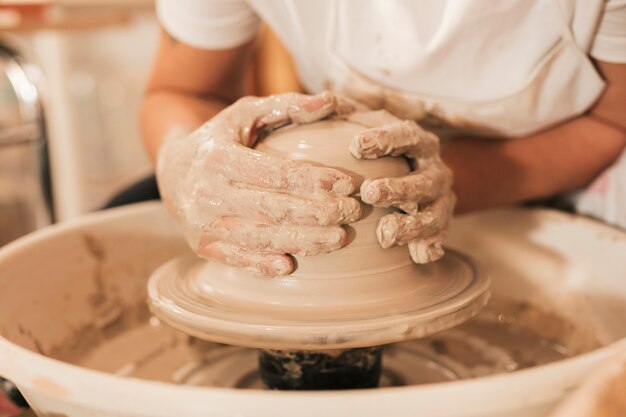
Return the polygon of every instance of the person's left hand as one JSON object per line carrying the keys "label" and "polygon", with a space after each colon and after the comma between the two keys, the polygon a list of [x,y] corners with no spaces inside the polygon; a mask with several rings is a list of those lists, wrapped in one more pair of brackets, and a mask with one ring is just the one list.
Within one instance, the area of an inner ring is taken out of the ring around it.
{"label": "person's left hand", "polygon": [[359,159],[373,159],[385,156],[403,156],[409,159],[413,171],[405,177],[369,179],[362,184],[360,191],[362,202],[379,207],[395,207],[402,211],[383,216],[379,221],[376,232],[380,245],[385,248],[407,244],[413,261],[420,264],[431,262],[443,256],[442,240],[453,212],[456,201],[452,188],[452,172],[444,164],[440,158],[439,138],[432,133],[424,130],[414,121],[402,120],[383,110],[363,112],[357,110],[359,105],[345,100],[339,107],[340,118],[366,126],[367,130],[353,138],[350,147],[351,154]]}

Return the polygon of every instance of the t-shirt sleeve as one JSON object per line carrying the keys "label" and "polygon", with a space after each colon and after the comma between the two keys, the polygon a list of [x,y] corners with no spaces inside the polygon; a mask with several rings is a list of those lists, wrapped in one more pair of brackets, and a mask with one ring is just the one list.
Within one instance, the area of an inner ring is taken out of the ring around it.
{"label": "t-shirt sleeve", "polygon": [[260,19],[244,0],[156,0],[156,10],[159,21],[166,32],[178,41],[197,48],[206,49],[225,49],[238,46],[254,38],[258,30]]}
{"label": "t-shirt sleeve", "polygon": [[596,35],[592,45],[590,53],[592,57],[602,61],[617,63],[626,63],[626,0],[609,0],[605,2],[604,11],[600,21]]}

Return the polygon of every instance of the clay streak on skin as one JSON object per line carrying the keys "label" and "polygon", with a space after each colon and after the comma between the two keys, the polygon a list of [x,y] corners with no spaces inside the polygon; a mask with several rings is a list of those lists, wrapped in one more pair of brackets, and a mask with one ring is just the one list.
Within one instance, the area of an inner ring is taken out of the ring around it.
{"label": "clay streak on skin", "polygon": [[[326,93],[316,96],[289,94],[262,98],[246,97],[227,108],[187,137],[168,140],[163,146],[157,166],[157,175],[165,204],[183,224],[188,243],[197,254],[235,266],[250,268],[269,275],[291,274],[295,265],[288,255],[314,255],[334,251],[347,241],[344,234],[336,229],[361,218],[361,206],[353,196],[355,189],[353,178],[335,169],[292,160],[251,149],[259,139],[259,135],[290,123],[311,123],[331,116],[364,126],[365,130],[353,137],[348,150],[358,159],[374,159],[387,156],[408,158],[417,170],[408,175],[399,177],[367,180],[360,186],[360,195],[365,203],[380,207],[393,207],[404,211],[407,216],[422,216],[414,221],[403,221],[404,229],[415,225],[413,242],[407,242],[412,259],[419,263],[434,261],[443,255],[441,243],[452,209],[455,199],[449,197],[452,180],[451,173],[439,159],[439,139],[412,121],[402,120],[385,111],[364,111],[361,104]],[[380,222],[378,235],[383,248],[403,240],[397,237],[388,238],[395,230],[383,230],[386,222]],[[440,228],[434,231],[423,226],[427,218],[421,212],[429,207],[428,216],[440,216],[443,221],[432,223]],[[260,227],[264,224],[285,226],[271,229]],[[267,237],[270,230],[276,243],[271,243]],[[238,232],[228,229],[237,226]],[[220,221],[224,218],[239,220]]]}
{"label": "clay streak on skin", "polygon": [[260,134],[290,123],[308,123],[325,118],[336,109],[336,97],[326,93],[316,96],[289,94],[261,98],[249,97],[242,99],[219,114],[187,137],[172,138],[163,145],[157,167],[157,174],[164,203],[183,225],[187,240],[194,251],[201,256],[218,260],[230,265],[250,268],[269,275],[285,275],[293,271],[293,260],[286,254],[314,254],[330,252],[346,242],[345,232],[339,230],[341,225],[355,221],[361,214],[360,204],[349,196],[355,189],[350,176],[331,168],[314,166],[306,162],[294,161],[262,153],[249,148],[255,144]]}
{"label": "clay streak on skin", "polygon": [[439,156],[439,139],[433,134],[424,130],[413,121],[400,120],[385,110],[355,113],[348,116],[348,120],[363,124],[370,128],[354,138],[350,145],[350,151],[357,159],[374,159],[386,156],[398,157],[402,155],[413,162],[414,171],[407,176],[393,178],[369,179],[363,182],[360,191],[363,202],[379,207],[396,207],[406,214],[395,213],[384,216],[379,221],[376,232],[380,244],[385,248],[398,244],[408,244],[411,257],[415,263],[427,263],[437,260],[444,254],[442,243],[456,200],[451,190],[452,182],[452,173],[443,163]]}
{"label": "clay streak on skin", "polygon": [[52,397],[61,398],[66,398],[71,394],[68,390],[57,383],[56,382],[43,377],[38,377],[32,380],[32,384],[33,388]]}
{"label": "clay streak on skin", "polygon": [[93,278],[96,288],[93,295],[90,300],[92,304],[96,307],[103,305],[106,300],[106,292],[102,275],[102,264],[105,258],[105,252],[100,242],[92,236],[84,234],[83,237],[86,247],[89,253],[93,258],[96,264]]}

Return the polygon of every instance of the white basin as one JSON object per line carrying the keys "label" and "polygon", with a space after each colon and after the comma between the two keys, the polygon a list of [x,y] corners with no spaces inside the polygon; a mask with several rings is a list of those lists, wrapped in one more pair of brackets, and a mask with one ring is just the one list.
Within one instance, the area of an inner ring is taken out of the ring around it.
{"label": "white basin", "polygon": [[601,362],[626,348],[626,234],[584,218],[545,210],[507,209],[456,218],[447,245],[472,255],[490,269],[494,298],[505,295],[550,309],[577,322],[577,326],[558,336],[573,349],[583,351],[597,339],[604,347],[565,360],[510,373],[452,382],[369,390],[310,392],[285,392],[185,386],[123,377],[87,369],[71,364],[73,357],[67,357],[68,340],[73,340],[72,351],[145,318],[143,305],[146,295],[145,283],[151,271],[164,261],[187,250],[176,226],[159,203],[145,203],[90,215],[74,222],[50,227],[20,239],[0,251],[0,375],[13,380],[40,416],[127,417],[203,417],[358,416],[519,417],[547,416],[554,406]]}

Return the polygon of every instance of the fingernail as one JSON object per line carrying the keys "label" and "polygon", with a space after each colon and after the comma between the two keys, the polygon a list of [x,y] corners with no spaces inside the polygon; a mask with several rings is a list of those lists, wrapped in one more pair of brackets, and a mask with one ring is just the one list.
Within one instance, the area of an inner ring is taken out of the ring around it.
{"label": "fingernail", "polygon": [[354,184],[352,178],[347,177],[345,178],[340,178],[334,181],[331,187],[331,192],[332,192],[338,195],[344,195],[346,196],[351,194],[354,190]]}
{"label": "fingernail", "polygon": [[376,141],[372,139],[368,133],[364,132],[355,136],[353,140],[350,142],[349,149],[350,153],[354,156],[359,159],[369,159],[373,158],[368,152],[376,147]]}
{"label": "fingernail", "polygon": [[349,240],[349,236],[347,231],[343,229],[340,229],[337,234],[338,234],[338,239],[337,244],[338,242],[338,248],[340,248],[346,246]]}
{"label": "fingernail", "polygon": [[423,264],[427,263],[429,259],[428,252],[428,247],[422,242],[413,242],[409,244],[409,253],[414,263],[419,264]]}
{"label": "fingernail", "polygon": [[294,268],[292,258],[287,255],[271,256],[270,263],[267,268],[265,275],[279,276],[283,276],[288,275],[293,272]]}
{"label": "fingernail", "polygon": [[433,262],[441,258],[444,254],[444,249],[439,241],[432,242],[418,241],[414,241],[409,244],[409,252],[412,259],[415,263],[420,264],[424,264],[428,263]]}
{"label": "fingernail", "polygon": [[399,223],[397,220],[396,216],[391,215],[381,218],[378,224],[376,232],[378,240],[381,246],[385,249],[391,247],[395,244],[397,240],[397,236],[399,229]]}
{"label": "fingernail", "polygon": [[361,200],[365,203],[369,204],[373,204],[378,203],[380,199],[382,194],[380,188],[374,185],[375,184],[373,180],[365,180],[361,186],[360,193],[361,191]]}
{"label": "fingernail", "polygon": [[321,243],[323,248],[315,252],[314,254],[317,254],[321,252],[328,252],[336,250],[341,248],[345,246],[348,242],[348,235],[346,231],[342,228],[338,228],[327,235],[326,236],[327,240]]}
{"label": "fingernail", "polygon": [[345,201],[345,205],[344,210],[345,215],[342,223],[352,223],[360,219],[362,213],[362,209],[360,203],[356,199],[350,198]]}
{"label": "fingernail", "polygon": [[385,143],[381,142],[380,138],[374,136],[380,136],[380,130],[375,131],[371,129],[357,135],[351,143],[349,147],[353,155],[360,159],[376,159],[385,154]]}
{"label": "fingernail", "polygon": [[362,159],[362,155],[361,148],[359,142],[357,138],[353,138],[350,142],[349,146],[348,148],[351,155],[358,159]]}

